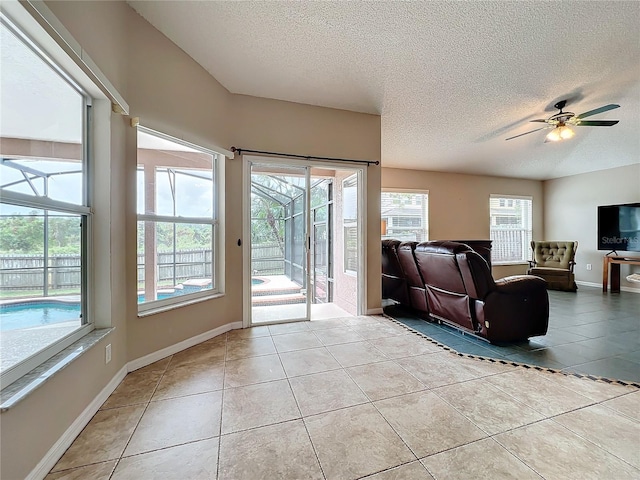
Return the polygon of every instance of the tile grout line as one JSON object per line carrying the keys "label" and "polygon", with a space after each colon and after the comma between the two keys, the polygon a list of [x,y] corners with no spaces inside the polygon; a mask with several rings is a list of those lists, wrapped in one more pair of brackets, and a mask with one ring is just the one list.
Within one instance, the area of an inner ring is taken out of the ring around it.
{"label": "tile grout line", "polygon": [[[170,364],[173,359],[174,355],[171,355],[168,362],[159,378],[149,397],[149,399],[146,403],[142,413],[139,418],[132,432],[124,446],[109,477],[110,480],[113,476],[119,464],[124,457],[124,454],[134,435],[139,426],[141,421],[149,406],[153,398],[153,397],[166,373]],[[140,453],[146,453],[145,451]],[[124,382],[124,380],[120,383]]]}
{"label": "tile grout line", "polygon": [[315,456],[318,465],[321,473],[324,479],[326,480],[326,475],[323,467],[320,461],[317,449],[312,439],[307,425],[298,400],[291,384],[290,379],[285,368],[279,353],[278,352],[278,357],[290,390],[300,414],[300,419],[304,428]]}
{"label": "tile grout line", "polygon": [[227,354],[229,342],[228,333],[227,331],[225,334],[225,354],[223,364],[223,370],[222,387],[220,405],[220,423],[219,428],[217,456],[216,467],[216,479],[220,478],[220,463],[222,444],[222,428],[224,405],[225,389],[225,385],[227,369]]}
{"label": "tile grout line", "polygon": [[[640,468],[637,467],[613,452],[612,452],[603,446],[599,445],[593,441],[568,427],[560,423],[555,420],[558,416],[564,415],[564,413],[551,417],[547,419],[553,422],[553,423],[570,432],[585,441],[593,445],[597,448],[615,457],[635,469],[640,473]],[[583,408],[588,408],[594,405],[591,405]],[[567,413],[572,413],[570,412],[564,412]],[[575,411],[580,409],[576,409]]]}

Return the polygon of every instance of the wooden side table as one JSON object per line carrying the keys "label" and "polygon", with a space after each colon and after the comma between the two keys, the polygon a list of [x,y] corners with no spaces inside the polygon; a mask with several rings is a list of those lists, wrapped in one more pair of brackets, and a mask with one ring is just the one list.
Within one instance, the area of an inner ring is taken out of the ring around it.
{"label": "wooden side table", "polygon": [[631,257],[611,256],[607,256],[605,255],[603,259],[603,292],[606,293],[608,288],[609,280],[609,271],[610,273],[610,287],[611,293],[620,293],[620,264],[640,265],[640,257],[636,258]]}

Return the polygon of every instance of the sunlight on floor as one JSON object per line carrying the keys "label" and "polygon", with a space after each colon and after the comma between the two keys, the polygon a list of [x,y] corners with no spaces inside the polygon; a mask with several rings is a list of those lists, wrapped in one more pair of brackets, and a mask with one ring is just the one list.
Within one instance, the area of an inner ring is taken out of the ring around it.
{"label": "sunlight on floor", "polygon": [[[288,305],[277,305],[253,307],[252,312],[252,321],[254,325],[281,321],[287,319],[301,319],[305,317],[306,304],[290,304]],[[325,304],[311,304],[311,321],[315,320],[346,317],[352,315],[340,307],[333,303]]]}

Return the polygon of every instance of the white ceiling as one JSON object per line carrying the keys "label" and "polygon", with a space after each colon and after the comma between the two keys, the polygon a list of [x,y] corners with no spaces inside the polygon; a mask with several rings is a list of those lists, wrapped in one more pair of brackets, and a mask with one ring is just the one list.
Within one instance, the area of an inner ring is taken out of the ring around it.
{"label": "white ceiling", "polygon": [[[130,5],[232,92],[382,115],[382,166],[541,179],[547,179],[627,165],[640,162],[640,1],[567,1],[457,2],[340,1],[318,2],[128,1]],[[590,118],[621,120],[614,127],[577,127],[573,140],[544,144],[545,130],[505,142],[505,138],[540,127],[527,121],[557,113],[552,104],[567,97],[567,110],[578,114],[613,102],[622,107]]]}

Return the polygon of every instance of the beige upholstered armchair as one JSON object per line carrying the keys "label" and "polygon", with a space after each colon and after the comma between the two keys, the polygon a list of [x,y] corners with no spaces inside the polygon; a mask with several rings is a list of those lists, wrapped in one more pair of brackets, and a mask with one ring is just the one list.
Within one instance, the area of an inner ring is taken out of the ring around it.
{"label": "beige upholstered armchair", "polygon": [[575,263],[574,259],[578,245],[578,241],[531,241],[531,247],[533,251],[533,260],[529,262],[529,267],[527,274],[534,275],[545,279],[548,283],[548,288],[554,290],[573,291],[577,291],[573,270]]}

